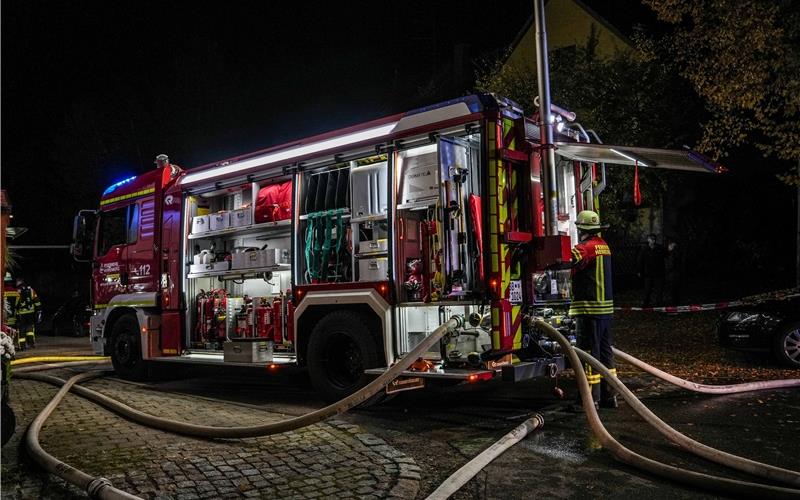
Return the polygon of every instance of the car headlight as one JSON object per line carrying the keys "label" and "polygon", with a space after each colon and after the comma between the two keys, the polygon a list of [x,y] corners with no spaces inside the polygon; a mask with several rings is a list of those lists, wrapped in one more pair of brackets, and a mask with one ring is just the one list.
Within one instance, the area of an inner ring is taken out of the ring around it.
{"label": "car headlight", "polygon": [[761,314],[755,313],[750,313],[737,311],[731,313],[727,316],[726,321],[732,323],[751,323],[759,320]]}

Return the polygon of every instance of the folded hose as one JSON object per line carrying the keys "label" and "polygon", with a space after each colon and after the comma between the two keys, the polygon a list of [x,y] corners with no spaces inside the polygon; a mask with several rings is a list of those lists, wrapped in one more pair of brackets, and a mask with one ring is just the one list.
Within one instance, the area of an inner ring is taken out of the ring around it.
{"label": "folded hose", "polygon": [[611,452],[613,456],[622,462],[670,480],[700,488],[717,490],[735,496],[745,496],[796,499],[800,499],[800,490],[771,486],[725,478],[687,470],[664,464],[642,456],[623,446],[610,435],[600,420],[595,408],[586,376],[576,352],[567,339],[551,326],[539,319],[534,323],[546,334],[558,343],[569,358],[574,371],[582,402],[590,427],[603,446]]}
{"label": "folded hose", "polygon": [[700,443],[675,430],[654,414],[607,368],[595,358],[583,351],[576,348],[578,356],[604,377],[606,381],[617,390],[636,413],[640,415],[643,419],[671,441],[688,451],[713,462],[721,464],[737,470],[789,485],[800,489],[800,473],[755,461],[719,450]]}
{"label": "folded hose", "polygon": [[800,387],[800,379],[790,379],[767,381],[750,382],[746,383],[725,385],[709,385],[692,382],[675,376],[658,369],[618,349],[613,348],[613,353],[624,361],[646,372],[674,385],[697,392],[712,394],[730,394],[760,390],[767,389],[775,389],[795,387]]}
{"label": "folded hose", "polygon": [[29,427],[25,438],[25,442],[31,456],[39,465],[49,472],[56,475],[87,492],[91,498],[97,498],[109,500],[135,500],[140,498],[113,487],[108,479],[92,476],[69,465],[57,459],[43,450],[38,439],[40,430],[47,419],[75,383],[99,376],[98,372],[87,372],[75,376],[66,381],[50,402],[34,419]]}
{"label": "folded hose", "polygon": [[508,449],[523,439],[531,432],[543,426],[545,421],[541,415],[536,414],[511,431],[467,463],[449,477],[434,491],[425,500],[446,500],[496,458]]}
{"label": "folded hose", "polygon": [[[146,426],[166,431],[190,436],[210,438],[236,438],[255,437],[282,433],[310,425],[344,412],[362,403],[382,390],[427,351],[446,334],[464,325],[462,316],[455,316],[436,329],[393,366],[363,388],[340,401],[301,416],[278,422],[244,427],[218,427],[194,424],[153,416],[135,409],[97,392],[80,386],[72,386],[73,391],[116,413]],[[59,385],[65,382],[61,379],[50,376],[23,372],[15,376]]]}

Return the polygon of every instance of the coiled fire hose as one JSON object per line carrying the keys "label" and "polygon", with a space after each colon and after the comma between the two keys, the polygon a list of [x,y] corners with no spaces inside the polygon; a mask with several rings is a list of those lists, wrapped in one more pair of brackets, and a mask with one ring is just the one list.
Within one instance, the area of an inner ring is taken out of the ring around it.
{"label": "coiled fire hose", "polygon": [[[576,350],[555,328],[540,320],[536,320],[535,324],[546,334],[558,343],[569,358],[574,371],[583,406],[591,429],[603,446],[610,451],[615,458],[629,465],[674,481],[705,489],[712,489],[736,496],[741,495],[776,498],[800,498],[800,489],[792,489],[730,479],[692,471],[664,464],[642,456],[625,447],[613,438],[603,425],[594,406],[590,388]],[[680,434],[675,430],[670,428],[676,434]]]}
{"label": "coiled fire hose", "polygon": [[99,376],[102,373],[94,372],[87,372],[72,377],[64,384],[48,404],[34,419],[28,429],[25,439],[26,445],[33,459],[47,471],[64,479],[68,482],[77,486],[88,493],[90,497],[108,500],[128,500],[140,498],[113,487],[108,479],[98,477],[96,478],[60,461],[43,450],[38,441],[39,432],[47,419],[75,383]]}

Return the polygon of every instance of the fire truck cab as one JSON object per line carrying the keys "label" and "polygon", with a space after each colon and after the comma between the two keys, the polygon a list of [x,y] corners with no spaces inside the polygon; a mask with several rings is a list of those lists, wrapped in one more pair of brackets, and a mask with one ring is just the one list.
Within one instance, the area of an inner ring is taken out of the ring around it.
{"label": "fire truck cab", "polygon": [[573,222],[578,211],[596,206],[605,181],[605,163],[712,171],[718,168],[693,152],[606,146],[567,126],[556,137],[556,195],[558,235],[546,230],[546,172],[540,167],[539,124],[512,101],[490,94],[468,96],[185,171],[159,155],[154,171],[114,184],[102,194],[99,210],[82,210],[75,219],[73,256],[93,262],[91,340],[96,352],[110,355],[119,375],[136,379],[145,375],[148,362],[226,364],[276,369],[285,364],[307,366],[314,386],[327,400],[339,400],[394,363],[453,314],[469,318],[466,326],[429,353],[389,387],[390,391],[421,387],[427,381],[476,381],[502,376],[510,381],[558,373],[565,366],[556,346],[540,337],[530,324],[533,317],[545,317],[570,334],[570,320],[562,313],[570,298],[569,272],[549,270],[552,264],[568,260],[576,235]]}

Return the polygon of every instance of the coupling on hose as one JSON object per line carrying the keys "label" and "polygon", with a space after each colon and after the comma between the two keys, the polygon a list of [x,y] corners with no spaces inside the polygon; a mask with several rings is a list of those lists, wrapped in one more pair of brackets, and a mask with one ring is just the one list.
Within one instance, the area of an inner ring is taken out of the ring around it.
{"label": "coupling on hose", "polygon": [[86,487],[86,491],[90,498],[100,498],[101,494],[101,491],[108,487],[112,487],[112,483],[109,479],[102,477],[97,477],[90,482]]}

